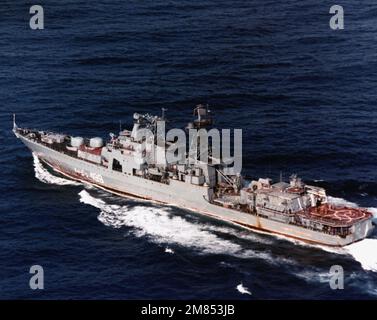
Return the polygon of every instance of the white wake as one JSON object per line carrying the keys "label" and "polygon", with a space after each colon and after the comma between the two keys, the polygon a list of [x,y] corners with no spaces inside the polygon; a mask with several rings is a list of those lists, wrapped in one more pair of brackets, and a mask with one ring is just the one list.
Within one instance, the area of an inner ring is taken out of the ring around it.
{"label": "white wake", "polygon": [[41,162],[37,156],[33,153],[33,160],[35,175],[35,177],[39,180],[44,183],[50,184],[61,185],[80,185],[80,183],[70,180],[59,177],[53,175],[45,168],[43,166]]}
{"label": "white wake", "polygon": [[96,207],[101,211],[98,218],[104,224],[115,228],[119,228],[123,226],[132,227],[135,235],[139,237],[146,237],[155,243],[166,245],[169,244],[174,244],[196,249],[203,253],[220,254],[227,254],[242,258],[256,258],[266,260],[273,264],[282,263],[290,263],[295,264],[295,262],[289,259],[276,257],[265,251],[256,251],[249,249],[245,249],[240,245],[228,240],[221,238],[211,231],[223,232],[231,230],[231,228],[219,227],[217,230],[215,226],[209,227],[203,224],[190,222],[179,216],[171,215],[167,209],[154,207],[138,206],[132,207],[108,204],[103,200],[92,196],[85,189],[79,193],[80,197],[80,202]]}
{"label": "white wake", "polygon": [[361,265],[363,269],[370,271],[377,272],[377,239],[365,239],[345,247],[346,251],[356,259]]}
{"label": "white wake", "polygon": [[[162,208],[139,206],[131,207],[108,204],[101,199],[96,198],[89,194],[85,189],[79,193],[81,202],[88,204],[100,209],[100,214],[98,218],[101,222],[108,226],[118,228],[125,226],[133,227],[135,236],[148,236],[153,242],[161,244],[175,244],[198,249],[202,252],[216,254],[227,254],[243,258],[257,258],[266,260],[273,264],[298,265],[295,261],[287,258],[272,256],[269,252],[263,251],[254,251],[249,249],[245,249],[240,245],[228,240],[223,239],[217,236],[214,232],[234,235],[239,237],[242,233],[231,228],[208,225],[197,223],[192,223],[179,216],[172,216],[167,210]],[[337,248],[315,245],[311,245],[293,240],[294,243],[305,246],[318,248],[332,253],[351,255],[354,259],[360,263],[363,269],[377,272],[377,239],[366,239],[342,248]],[[273,241],[248,233],[246,239],[265,243],[267,245],[273,245]],[[339,198],[331,198],[335,200],[337,204],[357,205]],[[287,240],[289,238],[281,237]]]}
{"label": "white wake", "polygon": [[236,289],[242,294],[246,294],[251,295],[252,293],[247,289],[249,288],[244,287],[242,283],[238,284],[240,285],[237,285]]}
{"label": "white wake", "polygon": [[174,250],[168,247],[165,248],[165,253],[174,254],[175,253]]}

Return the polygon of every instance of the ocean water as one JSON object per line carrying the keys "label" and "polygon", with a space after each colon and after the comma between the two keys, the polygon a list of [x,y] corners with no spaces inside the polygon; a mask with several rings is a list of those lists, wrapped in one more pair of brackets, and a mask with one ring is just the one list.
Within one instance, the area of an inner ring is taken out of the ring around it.
{"label": "ocean water", "polygon": [[[376,129],[377,5],[374,1],[341,1],[345,11],[345,30],[334,31],[329,28],[329,11],[332,1],[223,1],[156,1],[112,0],[97,2],[77,0],[42,0],[45,13],[45,30],[34,31],[29,28],[29,1],[4,0],[0,6],[0,153],[0,299],[9,299],[298,299],[377,299],[377,236],[340,250],[307,245],[282,238],[253,233],[176,208],[130,199],[124,199],[56,177],[46,170],[11,133],[12,113],[16,113],[18,125],[86,136],[108,136],[108,132],[118,132],[119,121],[130,127],[133,112],[159,113],[162,107],[168,108],[167,116],[176,127],[184,126],[191,118],[191,108],[199,103],[209,103],[215,115],[217,127],[243,129],[243,168],[246,176],[279,178],[281,171],[285,178],[296,172],[307,182],[327,188],[333,202],[366,207],[376,213],[377,203],[377,133]],[[34,291],[29,288],[29,267],[36,264],[44,266],[45,290]],[[344,290],[330,290],[329,270],[332,265],[342,265],[345,276]]]}

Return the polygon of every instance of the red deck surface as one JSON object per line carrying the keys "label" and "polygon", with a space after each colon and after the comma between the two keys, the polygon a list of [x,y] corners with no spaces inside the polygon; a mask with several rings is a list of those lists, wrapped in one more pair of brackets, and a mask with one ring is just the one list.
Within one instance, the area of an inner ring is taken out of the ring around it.
{"label": "red deck surface", "polygon": [[342,207],[338,207],[332,206],[328,204],[324,204],[318,207],[314,207],[309,209],[309,215],[315,219],[316,218],[324,219],[333,221],[334,223],[338,222],[342,224],[352,224],[357,221],[366,219],[371,217],[373,215],[365,209],[357,208]]}

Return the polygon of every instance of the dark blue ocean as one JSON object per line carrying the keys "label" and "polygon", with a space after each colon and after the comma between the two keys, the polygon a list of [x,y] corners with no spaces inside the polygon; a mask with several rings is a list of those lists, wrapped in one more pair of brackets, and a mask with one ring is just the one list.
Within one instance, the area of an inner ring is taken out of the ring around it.
{"label": "dark blue ocean", "polygon": [[[30,152],[12,135],[12,114],[16,113],[19,126],[59,131],[75,135],[108,137],[109,132],[118,132],[120,120],[126,127],[131,125],[133,112],[160,113],[162,107],[168,108],[167,116],[176,127],[184,126],[191,119],[193,106],[207,102],[216,116],[216,128],[243,128],[243,170],[248,177],[270,177],[278,181],[281,171],[286,180],[292,172],[299,174],[305,182],[325,187],[334,201],[375,209],[377,205],[377,5],[375,1],[254,0],[153,1],[119,0],[94,1],[72,0],[41,0],[45,13],[45,30],[31,30],[29,26],[29,9],[33,1],[3,0],[0,5],[0,169],[0,299],[377,299],[376,251],[377,233],[373,235],[374,239],[343,251],[330,251],[262,234],[256,234],[182,210],[129,199],[120,199],[104,192],[77,185],[64,184],[35,163]],[[334,31],[329,28],[329,8],[334,4],[344,5],[345,30]],[[41,265],[44,269],[45,289],[32,291],[29,287],[31,265]],[[332,265],[341,265],[344,270],[344,290],[332,290],[329,285],[329,270]],[[241,283],[252,295],[242,294],[235,288]]]}

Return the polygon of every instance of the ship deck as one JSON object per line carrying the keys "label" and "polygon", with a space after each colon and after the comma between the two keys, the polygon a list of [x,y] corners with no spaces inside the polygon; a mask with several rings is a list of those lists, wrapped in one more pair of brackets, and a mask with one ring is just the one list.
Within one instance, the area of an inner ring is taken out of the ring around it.
{"label": "ship deck", "polygon": [[[54,143],[47,143],[41,140],[41,133],[37,130],[33,129],[21,128],[17,128],[17,133],[27,139],[35,142],[43,146],[74,158],[104,167],[107,167],[102,163],[96,163],[80,157],[78,155],[78,150],[88,152],[95,155],[100,155],[102,147],[100,148],[95,148],[92,150],[90,150],[84,146],[80,146],[78,149],[74,151],[69,149],[71,148],[67,140],[61,143],[52,142]],[[29,134],[34,134],[33,138],[28,137]],[[52,131],[51,134],[55,134]]]}
{"label": "ship deck", "polygon": [[308,210],[300,212],[299,215],[304,216],[309,219],[314,220],[321,221],[319,222],[330,224],[334,226],[350,226],[354,224],[359,221],[365,220],[371,218],[372,214],[365,209],[360,208],[340,207],[333,206],[327,203],[317,207],[313,207]]}
{"label": "ship deck", "polygon": [[[333,227],[349,227],[358,222],[372,218],[372,214],[365,209],[360,208],[338,207],[326,203],[319,206],[306,209],[299,212],[291,213],[290,214],[286,213],[278,212],[279,214],[283,214],[291,216],[297,216],[324,224]],[[36,130],[17,128],[17,133],[26,138],[31,133],[35,134],[34,140],[44,146],[77,159],[89,162],[88,160],[82,159],[77,156],[77,153],[67,149],[68,145],[66,141],[62,143],[54,143],[50,144],[46,143],[41,140],[40,132]],[[227,194],[229,195],[218,198],[215,198],[214,204],[221,206],[230,208],[234,202],[238,202],[239,198],[239,195]],[[296,193],[285,193],[288,199],[299,196]],[[102,163],[96,165],[104,166]],[[98,149],[94,151],[98,154]],[[281,198],[281,191],[279,194]]]}

